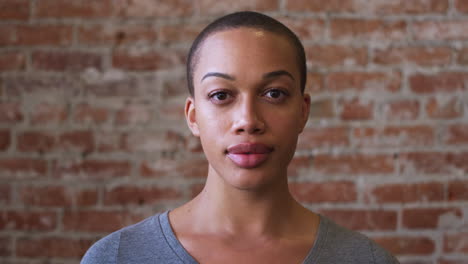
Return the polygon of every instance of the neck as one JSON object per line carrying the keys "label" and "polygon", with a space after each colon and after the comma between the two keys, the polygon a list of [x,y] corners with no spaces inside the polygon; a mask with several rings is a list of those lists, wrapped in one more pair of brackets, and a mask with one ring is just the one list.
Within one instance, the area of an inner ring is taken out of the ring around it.
{"label": "neck", "polygon": [[274,181],[263,186],[247,189],[240,189],[228,184],[219,175],[215,175],[214,170],[210,168],[210,172],[204,190],[193,200],[187,205],[193,220],[193,228],[196,232],[232,235],[247,235],[280,236],[283,232],[287,232],[286,228],[299,213],[305,209],[295,201],[289,192],[286,174],[275,177],[279,181]]}

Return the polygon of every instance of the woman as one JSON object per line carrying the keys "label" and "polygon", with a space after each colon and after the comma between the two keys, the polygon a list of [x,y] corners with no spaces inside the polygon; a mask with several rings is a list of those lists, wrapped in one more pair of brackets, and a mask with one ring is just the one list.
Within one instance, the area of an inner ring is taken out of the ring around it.
{"label": "woman", "polygon": [[191,201],[174,210],[153,216],[137,224],[118,231],[98,241],[83,258],[82,263],[321,263],[399,263],[390,254],[364,236],[338,226],[328,219],[310,211],[294,200],[288,189],[287,168],[295,152],[298,136],[303,130],[309,116],[310,96],[304,93],[306,78],[306,67],[304,50],[296,35],[279,22],[267,16],[253,12],[239,12],[217,19],[200,33],[191,48],[187,65],[187,73],[190,95],[186,101],[185,112],[187,123],[193,134],[200,138],[209,166],[206,184],[202,192]]}

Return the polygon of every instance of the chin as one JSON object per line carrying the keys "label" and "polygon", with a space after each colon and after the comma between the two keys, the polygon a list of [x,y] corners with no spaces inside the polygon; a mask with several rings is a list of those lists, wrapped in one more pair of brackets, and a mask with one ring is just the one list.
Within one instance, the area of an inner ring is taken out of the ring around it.
{"label": "chin", "polygon": [[261,190],[270,186],[279,181],[278,177],[281,176],[272,171],[270,172],[264,170],[260,168],[256,168],[252,169],[237,169],[241,171],[234,172],[229,175],[224,175],[223,180],[231,186],[235,188],[240,190],[251,191]]}

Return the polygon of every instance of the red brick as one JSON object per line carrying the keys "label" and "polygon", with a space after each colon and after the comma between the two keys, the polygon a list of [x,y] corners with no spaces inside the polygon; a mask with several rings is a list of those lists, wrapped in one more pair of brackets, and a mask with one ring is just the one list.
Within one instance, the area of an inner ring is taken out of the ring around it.
{"label": "red brick", "polygon": [[356,187],[353,182],[345,181],[341,181],[337,182],[326,182],[322,183],[316,182],[302,182],[290,183],[289,187],[292,194],[298,201],[306,203],[312,203],[335,202],[351,202],[356,201],[357,197]]}
{"label": "red brick", "polygon": [[377,203],[406,203],[419,202],[444,201],[444,187],[442,183],[437,183],[431,182],[433,183],[398,184],[387,184],[374,187],[370,192],[368,199]]}
{"label": "red brick", "polygon": [[159,104],[157,112],[158,110],[159,115],[158,119],[180,122],[180,120],[184,120],[185,116],[184,111],[184,103],[181,99],[176,102],[166,101],[160,105]]}
{"label": "red brick", "polygon": [[12,255],[12,251],[13,241],[11,237],[3,236],[1,237],[0,238],[0,257],[7,257]]}
{"label": "red brick", "polygon": [[462,116],[462,105],[458,98],[459,97],[450,97],[448,98],[439,96],[437,97],[432,97],[427,101],[426,106],[426,111],[427,115],[431,118],[442,119],[449,119],[456,118]]}
{"label": "red brick", "polygon": [[63,222],[64,230],[69,231],[97,232],[111,232],[121,228],[128,225],[135,223],[135,216],[130,214],[126,212],[118,211],[110,211],[78,210],[66,210],[63,217]]}
{"label": "red brick", "polygon": [[335,117],[336,115],[334,108],[334,101],[331,99],[322,99],[320,100],[315,100],[311,101],[309,117],[313,119],[330,119]]}
{"label": "red brick", "polygon": [[288,177],[296,177],[301,174],[302,170],[303,171],[308,174],[309,169],[312,168],[312,164],[313,158],[310,156],[299,156],[295,155],[289,164],[289,165],[287,169],[287,173]]}
{"label": "red brick", "polygon": [[444,143],[453,145],[464,144],[468,143],[468,124],[456,124],[448,126],[448,130],[444,136]]}
{"label": "red brick", "polygon": [[9,204],[11,200],[12,197],[11,192],[12,194],[12,189],[11,185],[7,184],[0,184],[0,204]]}
{"label": "red brick", "polygon": [[298,149],[313,149],[318,147],[322,147],[343,146],[349,145],[349,135],[348,137],[349,129],[346,127],[313,127],[309,128],[306,128],[300,136],[298,143]]}
{"label": "red brick", "polygon": [[430,21],[414,22],[412,30],[416,39],[421,40],[432,40],[436,41],[451,40],[464,40],[468,39],[468,29],[467,31],[468,24],[468,20],[448,20],[443,21]]}
{"label": "red brick", "polygon": [[279,4],[277,0],[239,0],[234,2],[230,2],[211,0],[199,0],[199,8],[202,15],[213,14],[219,14],[228,13],[236,11],[251,10],[255,10],[260,12],[273,11],[277,11],[279,7]]}
{"label": "red brick", "polygon": [[16,27],[9,25],[0,25],[0,45],[3,46],[10,45],[14,45],[17,40],[16,39]]}
{"label": "red brick", "polygon": [[448,198],[450,201],[463,200],[468,200],[468,181],[464,181],[458,180],[459,181],[455,181],[449,182],[448,189]]}
{"label": "red brick", "polygon": [[147,131],[143,132],[135,132],[127,134],[125,138],[124,145],[126,150],[134,152],[153,152],[170,151],[174,151],[180,148],[185,146],[185,140],[183,136],[175,132],[169,131],[164,132],[158,131]]}
{"label": "red brick", "polygon": [[430,255],[434,253],[435,249],[435,242],[431,239],[427,237],[412,237],[393,236],[389,237],[380,237],[373,238],[377,243],[389,251],[393,254],[398,255]]}
{"label": "red brick", "polygon": [[[188,94],[187,84],[186,86],[187,81],[185,75],[183,74],[179,74],[176,76],[171,76],[168,78],[162,80],[162,88],[161,95],[164,101],[170,101],[168,100],[174,101],[183,97],[184,101],[180,100],[179,101],[183,103],[185,103],[185,99]],[[183,105],[182,103],[182,107],[183,109]]]}
{"label": "red brick", "polygon": [[286,6],[287,10],[291,11],[306,12],[340,12],[355,11],[354,10],[353,0],[331,0],[327,1],[315,0],[288,0]]}
{"label": "red brick", "polygon": [[0,25],[0,32],[2,36],[0,36],[0,45],[9,45],[14,46],[21,45],[28,46],[45,45],[66,46],[72,43],[72,26],[56,25],[18,25],[14,26],[10,25]]}
{"label": "red brick", "polygon": [[122,25],[110,24],[103,25],[84,25],[79,28],[78,35],[78,42],[89,45],[109,45],[130,44],[153,43],[158,39],[157,28],[151,25],[139,24]]}
{"label": "red brick", "polygon": [[57,225],[57,217],[56,213],[50,212],[43,212],[21,211],[2,211],[0,214],[0,229],[5,230],[41,231],[50,231],[55,229]]}
{"label": "red brick", "polygon": [[23,21],[28,19],[30,14],[30,1],[26,0],[2,0],[0,3],[0,20],[4,21],[5,20],[23,20]]}
{"label": "red brick", "polygon": [[6,151],[9,147],[11,143],[11,134],[9,130],[2,130],[4,129],[0,130],[0,151]]}
{"label": "red brick", "polygon": [[164,43],[168,44],[169,43],[191,43],[202,30],[204,25],[196,23],[197,24],[178,24],[172,25],[174,24],[165,25],[161,26],[160,31],[160,40]]}
{"label": "red brick", "polygon": [[0,177],[5,177],[10,178],[8,177],[28,176],[32,177],[39,176],[44,176],[47,172],[47,161],[38,159],[26,158],[4,158],[0,160]]}
{"label": "red brick", "polygon": [[58,143],[60,145],[60,149],[69,152],[71,151],[74,152],[88,153],[93,151],[95,143],[94,142],[94,134],[90,131],[72,131],[68,132],[65,132],[61,134],[59,138]]}
{"label": "red brick", "polygon": [[462,91],[467,89],[468,73],[456,72],[441,72],[441,73],[429,75],[423,74],[417,74],[410,76],[409,81],[410,87],[413,92],[418,93],[448,92]]}
{"label": "red brick", "polygon": [[394,47],[383,49],[376,50],[374,53],[374,63],[378,64],[387,65],[410,64],[418,65],[423,66],[439,66],[446,65],[450,64],[451,60],[451,49],[447,47],[420,47],[413,46],[409,47]]}
{"label": "red brick", "polygon": [[402,100],[397,100],[386,103],[383,107],[384,114],[387,120],[413,120],[418,118],[420,110],[420,103],[416,100],[410,100],[404,99]]}
{"label": "red brick", "polygon": [[326,79],[327,84],[330,91],[335,92],[360,91],[383,92],[395,92],[400,90],[401,82],[401,74],[398,72],[335,72],[329,74]]}
{"label": "red brick", "polygon": [[29,114],[30,116],[30,120],[31,124],[35,125],[52,124],[62,124],[67,118],[68,113],[67,106],[63,104],[58,104],[45,102],[41,102],[34,106],[33,107]]}
{"label": "red brick", "polygon": [[195,198],[197,195],[201,193],[204,188],[205,184],[193,184],[190,188],[191,192],[190,190],[191,195],[190,196],[191,198]]}
{"label": "red brick", "polygon": [[369,120],[373,118],[373,114],[374,104],[372,101],[362,101],[359,99],[353,99],[351,100],[342,100],[341,102],[342,110],[340,116],[341,119],[346,121],[357,120]]}
{"label": "red brick", "polygon": [[324,90],[324,78],[322,74],[318,73],[314,73],[308,72],[307,75],[307,80],[305,90],[305,92],[310,94],[312,95],[320,93]]}
{"label": "red brick", "polygon": [[[155,90],[160,90],[160,84],[155,78],[141,77],[140,78],[118,70],[114,70],[105,73],[94,80],[87,82],[84,86],[85,95],[90,96],[94,96],[106,98],[108,97],[112,98],[119,97],[146,97],[151,96],[157,93]],[[132,86],[132,89],[127,88]]]}
{"label": "red brick", "polygon": [[32,53],[32,65],[36,70],[53,71],[83,71],[90,68],[101,69],[102,64],[102,60],[101,55],[94,53],[79,51],[37,51]]}
{"label": "red brick", "polygon": [[91,124],[101,124],[106,122],[109,118],[110,114],[108,109],[104,107],[102,107],[90,105],[86,103],[83,103],[76,106],[75,111],[73,116],[73,120],[78,123]]}
{"label": "red brick", "polygon": [[185,60],[184,56],[181,52],[176,50],[152,51],[129,51],[121,50],[114,52],[112,58],[113,66],[120,69],[135,71],[167,70],[179,66],[183,66]]}
{"label": "red brick", "polygon": [[82,80],[75,75],[71,75],[67,76],[63,75],[45,75],[43,74],[37,75],[30,73],[25,75],[18,75],[8,76],[5,79],[4,86],[6,90],[6,95],[13,97],[28,96],[37,96],[37,98],[44,98],[44,94],[47,94],[51,100],[38,101],[40,102],[38,104],[36,100],[33,101],[35,106],[42,104],[47,105],[65,105],[57,103],[59,102],[64,103],[56,99],[63,98],[67,98],[77,96],[79,92],[82,88],[81,84]]}
{"label": "red brick", "polygon": [[315,156],[313,161],[314,169],[325,173],[342,174],[359,174],[363,173],[365,174],[372,173],[370,174],[379,173],[393,173],[395,169],[394,166],[394,158],[389,155],[382,155],[378,154],[372,155],[357,154],[337,155],[320,154]]}
{"label": "red brick", "polygon": [[321,19],[313,18],[305,18],[307,17],[296,18],[288,17],[278,17],[279,21],[286,25],[290,29],[297,34],[301,41],[316,40],[320,40],[324,38],[326,30],[325,21]]}
{"label": "red brick", "polygon": [[468,4],[466,0],[455,0],[456,2],[455,1],[455,6],[457,10],[458,11],[464,13],[468,13]]}
{"label": "red brick", "polygon": [[163,177],[167,176],[172,175],[179,177],[196,178],[205,178],[208,174],[208,163],[204,157],[199,158],[195,157],[193,158],[187,159],[182,162],[172,159],[162,159],[154,161],[145,161],[141,163],[139,170],[141,176],[146,177]]}
{"label": "red brick", "polygon": [[466,47],[462,49],[458,52],[457,61],[458,63],[464,65],[468,65],[468,48]]}
{"label": "red brick", "polygon": [[90,179],[100,179],[120,177],[130,176],[131,164],[127,161],[105,160],[95,160],[71,161],[61,160],[55,162],[53,168],[54,176],[58,177],[67,178]]}
{"label": "red brick", "polygon": [[448,0],[432,0],[428,1],[424,0],[398,0],[376,1],[364,1],[342,0],[335,0],[325,1],[315,0],[288,0],[286,8],[289,10],[303,12],[309,11],[314,12],[345,12],[368,13],[378,15],[407,14],[443,13],[447,12],[448,6]]}
{"label": "red brick", "polygon": [[353,40],[360,41],[364,40],[371,41],[396,41],[406,39],[406,22],[402,21],[385,21],[381,20],[345,19],[332,19],[330,25],[331,37],[332,39],[343,40]]}
{"label": "red brick", "polygon": [[423,146],[429,146],[434,144],[435,136],[434,128],[420,124],[419,126],[409,126],[403,127],[395,126],[391,126],[380,128],[371,128],[361,127],[354,129],[353,134],[356,146],[379,147],[392,147]]}
{"label": "red brick", "polygon": [[114,130],[106,130],[104,131],[99,131],[95,132],[95,136],[97,141],[96,144],[96,149],[98,152],[102,152],[106,153],[111,152],[118,152],[125,151],[124,141],[125,139],[125,135]]}
{"label": "red brick", "polygon": [[50,151],[53,149],[56,143],[56,139],[54,133],[37,131],[27,131],[25,132],[18,133],[17,138],[17,149],[22,152],[37,152],[42,153]]}
{"label": "red brick", "polygon": [[155,204],[162,201],[167,200],[172,200],[177,199],[181,197],[181,193],[174,188],[166,187],[168,188],[147,186],[145,187],[131,186],[125,185],[127,186],[119,186],[107,191],[104,197],[104,203],[107,205],[125,205],[134,204],[138,205]]}
{"label": "red brick", "polygon": [[23,119],[23,114],[21,109],[21,105],[19,103],[9,102],[0,102],[0,124],[5,123],[5,124],[9,124],[20,123]]}
{"label": "red brick", "polygon": [[438,264],[464,264],[468,263],[468,259],[462,257],[458,258],[454,257],[456,258],[442,258],[438,260]]}
{"label": "red brick", "polygon": [[116,113],[115,120],[116,124],[121,125],[131,125],[146,124],[150,122],[153,115],[150,107],[140,104],[130,104],[132,105],[127,105],[120,109]]}
{"label": "red brick", "polygon": [[119,16],[128,17],[146,17],[150,18],[159,17],[171,17],[188,16],[192,14],[194,10],[194,3],[189,0],[176,0],[172,1],[154,0],[123,0],[118,2],[117,11]]}
{"label": "red brick", "polygon": [[69,238],[55,237],[26,237],[22,238],[18,238],[16,245],[16,256],[22,257],[37,258],[41,257],[54,258],[73,258],[77,259],[83,256],[87,249],[93,244],[93,240]]}
{"label": "red brick", "polygon": [[115,12],[113,7],[113,3],[111,0],[89,1],[91,0],[79,1],[55,0],[42,0],[36,3],[36,16],[40,18],[102,18],[111,16]]}
{"label": "red brick", "polygon": [[397,223],[397,214],[395,211],[373,210],[362,210],[358,209],[352,210],[324,209],[319,212],[330,218],[337,223],[343,226],[353,230],[395,230]]}
{"label": "red brick", "polygon": [[451,234],[446,234],[444,237],[444,252],[449,253],[459,253],[464,254],[468,253],[468,232],[457,232],[459,233]]}
{"label": "red brick", "polygon": [[404,209],[402,213],[402,223],[405,228],[416,229],[432,229],[444,227],[454,228],[454,224],[451,222],[455,221],[454,218],[457,218],[461,221],[463,217],[462,213],[459,209],[439,208],[415,208],[413,209]]}
{"label": "red brick", "polygon": [[29,206],[56,207],[83,206],[95,205],[97,201],[97,193],[96,189],[84,189],[52,185],[42,186],[38,187],[32,186],[24,186],[19,189],[19,193],[23,204]]}
{"label": "red brick", "polygon": [[0,72],[11,71],[21,71],[25,69],[26,61],[26,59],[24,53],[17,51],[4,51],[0,52]]}
{"label": "red brick", "polygon": [[458,171],[467,172],[468,170],[468,153],[460,152],[462,153],[454,153],[432,152],[414,152],[410,153],[400,154],[401,172],[408,174],[418,173],[427,174],[446,174],[452,172],[460,172]]}
{"label": "red brick", "polygon": [[368,8],[377,14],[385,15],[390,14],[416,14],[445,13],[448,11],[448,0],[388,0],[386,1],[358,2],[361,8]]}
{"label": "red brick", "polygon": [[349,66],[365,65],[368,59],[366,48],[348,46],[328,45],[314,45],[312,46],[306,46],[305,49],[307,55],[307,59],[311,66],[315,68],[320,67]]}

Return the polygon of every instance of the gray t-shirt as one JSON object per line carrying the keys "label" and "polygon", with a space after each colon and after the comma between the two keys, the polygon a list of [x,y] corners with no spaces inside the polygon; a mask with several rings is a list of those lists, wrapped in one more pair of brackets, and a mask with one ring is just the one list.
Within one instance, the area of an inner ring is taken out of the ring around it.
{"label": "gray t-shirt", "polygon": [[[168,264],[197,264],[196,260],[186,251],[175,235],[169,222],[168,211],[148,218],[136,224],[117,231],[103,238],[94,244],[87,252],[81,261],[82,264],[118,264],[132,263],[145,264],[163,263]],[[303,264],[317,263],[324,264],[339,264],[343,263],[354,264],[363,264],[367,263],[380,264],[393,264],[398,262],[391,254],[363,235],[339,226],[324,216],[320,216],[320,222],[315,243],[304,260]]]}

